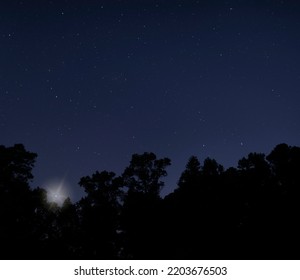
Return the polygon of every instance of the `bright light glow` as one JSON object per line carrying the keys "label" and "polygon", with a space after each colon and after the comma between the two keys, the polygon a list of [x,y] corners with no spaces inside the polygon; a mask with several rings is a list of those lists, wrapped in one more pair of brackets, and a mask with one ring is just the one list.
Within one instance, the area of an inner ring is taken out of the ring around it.
{"label": "bright light glow", "polygon": [[61,207],[66,199],[69,197],[68,192],[68,188],[66,182],[65,184],[65,180],[52,180],[52,181],[47,183],[46,186],[47,194],[47,198],[48,202],[52,203],[56,203],[57,205]]}

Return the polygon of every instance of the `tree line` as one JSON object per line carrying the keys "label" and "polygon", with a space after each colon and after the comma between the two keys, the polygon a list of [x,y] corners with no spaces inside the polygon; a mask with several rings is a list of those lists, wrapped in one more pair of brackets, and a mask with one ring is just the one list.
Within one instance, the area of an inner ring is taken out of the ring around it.
{"label": "tree line", "polygon": [[196,156],[190,157],[178,181],[177,188],[163,199],[159,194],[164,185],[163,178],[168,175],[166,169],[172,162],[167,158],[159,158],[153,153],[133,154],[129,164],[121,175],[117,176],[114,172],[102,171],[81,178],[79,184],[85,191],[85,196],[73,204],[68,197],[60,208],[56,203],[47,201],[47,191],[41,187],[33,188],[29,185],[33,178],[32,172],[37,154],[27,151],[21,143],[10,147],[0,146],[0,259],[7,259],[300,259],[300,252],[300,147],[278,144],[267,156],[261,153],[251,153],[239,160],[236,168],[225,169],[215,160],[207,157],[202,164]]}

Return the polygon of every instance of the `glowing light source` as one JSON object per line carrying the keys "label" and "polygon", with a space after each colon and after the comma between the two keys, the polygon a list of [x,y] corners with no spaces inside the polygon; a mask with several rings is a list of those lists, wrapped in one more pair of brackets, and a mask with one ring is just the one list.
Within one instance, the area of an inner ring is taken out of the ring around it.
{"label": "glowing light source", "polygon": [[64,181],[65,180],[57,181],[59,180],[54,180],[52,181],[47,183],[46,186],[47,194],[47,198],[48,202],[52,203],[56,203],[58,206],[62,206],[66,198],[68,197],[67,192],[68,187]]}

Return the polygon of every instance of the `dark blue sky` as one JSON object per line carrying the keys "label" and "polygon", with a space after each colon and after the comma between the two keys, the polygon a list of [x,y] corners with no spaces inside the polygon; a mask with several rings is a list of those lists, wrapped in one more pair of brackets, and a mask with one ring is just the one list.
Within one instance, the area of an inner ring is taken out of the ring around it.
{"label": "dark blue sky", "polygon": [[275,145],[284,142],[291,145],[300,145],[300,4],[295,1],[176,1],[94,1],[90,0],[80,1],[25,1],[3,0],[0,5],[0,143],[9,146],[22,142],[28,150],[38,153],[32,186],[44,186],[54,178],[67,181],[72,190],[71,197],[75,200],[80,197],[79,179],[96,171],[106,170],[121,173],[130,160],[132,153],[154,152],[159,157],[169,157],[172,161],[163,194],[170,192],[174,187],[190,155],[197,155],[202,163],[208,155],[227,167],[236,166],[239,159],[251,152],[269,153]]}

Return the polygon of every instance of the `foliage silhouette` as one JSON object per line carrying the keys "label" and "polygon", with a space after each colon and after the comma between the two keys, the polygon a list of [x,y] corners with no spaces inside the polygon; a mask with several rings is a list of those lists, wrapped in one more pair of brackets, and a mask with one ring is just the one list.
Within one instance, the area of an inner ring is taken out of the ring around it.
{"label": "foliage silhouette", "polygon": [[124,186],[128,189],[124,198],[121,215],[121,225],[123,240],[123,247],[122,258],[137,258],[141,259],[150,258],[155,258],[159,256],[159,247],[158,242],[161,233],[159,232],[160,224],[160,211],[159,211],[161,200],[159,193],[165,183],[159,179],[167,175],[166,167],[170,165],[170,159],[167,158],[157,159],[155,153],[145,153],[141,155],[134,154],[129,165],[122,174]]}
{"label": "foliage silhouette", "polygon": [[120,209],[120,198],[122,193],[121,189],[122,185],[122,179],[114,175],[116,173],[104,171],[100,173],[96,172],[90,178],[89,176],[81,178],[79,183],[84,189],[87,195],[78,202],[77,207],[79,212],[80,222],[80,233],[81,247],[80,258],[87,258],[104,259],[107,258],[116,258],[118,254],[118,251],[116,247],[118,228],[118,217]]}
{"label": "foliage silhouette", "polygon": [[18,144],[8,148],[0,145],[0,218],[1,224],[0,239],[3,243],[1,254],[7,256],[9,258],[13,257],[16,252],[24,252],[27,248],[25,242],[24,242],[30,234],[31,229],[29,224],[32,208],[27,202],[30,197],[30,190],[29,183],[33,176],[31,172],[37,155],[26,151],[23,145]]}
{"label": "foliage silhouette", "polygon": [[0,146],[0,218],[1,224],[0,237],[1,243],[0,258],[5,259],[238,259],[299,259],[300,245],[299,237],[300,193],[300,148],[279,144],[267,156],[260,153],[251,153],[239,160],[236,168],[232,167],[225,170],[215,159],[205,158],[202,166],[196,156],[190,157],[174,191],[162,199],[160,192],[164,185],[163,178],[168,175],[166,169],[172,162],[167,158],[158,159],[154,153],[134,154],[128,166],[119,177],[113,172],[103,171],[81,178],[79,184],[87,194],[75,204],[68,198],[61,207],[47,201],[47,191],[40,187],[30,188],[33,177],[32,172],[37,155],[27,151],[21,143],[10,147]]}

